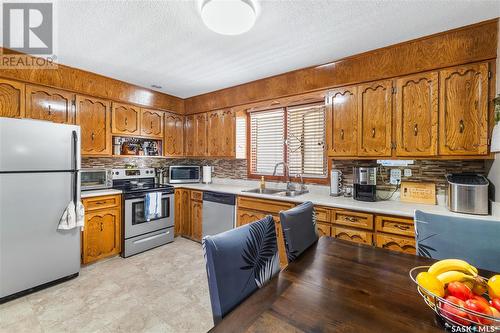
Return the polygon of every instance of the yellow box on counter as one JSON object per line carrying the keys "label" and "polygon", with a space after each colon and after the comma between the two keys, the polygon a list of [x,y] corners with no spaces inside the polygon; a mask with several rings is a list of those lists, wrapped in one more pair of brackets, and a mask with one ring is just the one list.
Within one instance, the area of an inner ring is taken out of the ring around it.
{"label": "yellow box on counter", "polygon": [[430,204],[436,204],[436,187],[435,183],[427,182],[410,182],[406,181],[401,183],[401,188],[400,201],[407,202],[419,203]]}

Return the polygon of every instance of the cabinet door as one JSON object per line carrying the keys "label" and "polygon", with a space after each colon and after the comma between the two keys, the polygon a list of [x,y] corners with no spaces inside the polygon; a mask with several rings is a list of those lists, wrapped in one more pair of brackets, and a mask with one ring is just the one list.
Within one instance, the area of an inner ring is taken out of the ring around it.
{"label": "cabinet door", "polygon": [[130,105],[118,103],[113,103],[112,108],[112,133],[115,134],[136,135],[140,135],[140,115],[141,113],[140,108]]}
{"label": "cabinet door", "polygon": [[237,212],[237,226],[240,226],[254,222],[264,218],[267,214],[262,212],[260,212],[244,209],[238,209]]}
{"label": "cabinet door", "polygon": [[328,156],[357,156],[357,124],[358,118],[357,102],[358,104],[357,87],[349,87],[336,89],[331,92],[330,99],[328,104],[327,119],[327,130]]}
{"label": "cabinet door", "polygon": [[176,236],[181,234],[182,226],[182,216],[183,212],[182,201],[182,190],[180,189],[175,189],[174,196],[174,205],[175,209],[174,214],[174,235]]}
{"label": "cabinet door", "polygon": [[391,136],[392,132],[391,128],[392,83],[390,80],[385,80],[359,86],[358,89],[358,154],[361,156],[391,156]]}
{"label": "cabinet door", "polygon": [[351,229],[336,226],[332,228],[332,235],[337,238],[357,243],[372,245],[373,241],[373,233],[370,232]]}
{"label": "cabinet door", "polygon": [[396,152],[398,156],[433,156],[437,155],[438,120],[438,72],[430,72],[401,78],[396,81]]}
{"label": "cabinet door", "polygon": [[207,113],[207,142],[208,156],[224,156],[223,148],[224,136],[224,126],[223,122],[222,111],[214,111]]}
{"label": "cabinet door", "polygon": [[56,123],[73,124],[75,120],[74,115],[74,110],[73,106],[75,94],[64,91],[38,86],[26,85],[26,117],[34,119],[50,121]]}
{"label": "cabinet door", "polygon": [[488,153],[488,63],[461,66],[440,71],[440,84],[439,137],[439,151],[441,155],[483,155]]}
{"label": "cabinet door", "polygon": [[194,115],[190,115],[185,117],[184,130],[184,151],[186,156],[194,156],[194,144],[195,140],[194,125]]}
{"label": "cabinet door", "polygon": [[145,109],[141,109],[141,135],[144,136],[163,139],[163,112],[159,111]]}
{"label": "cabinet door", "polygon": [[416,244],[414,238],[410,238],[398,236],[382,234],[377,232],[376,239],[376,246],[382,248],[388,249],[394,251],[406,253],[411,254],[416,254]]}
{"label": "cabinet door", "polygon": [[86,213],[86,221],[85,228],[83,232],[83,252],[82,261],[85,264],[113,255],[119,254],[121,250],[121,222],[120,209],[116,208],[115,209],[103,210]]}
{"label": "cabinet door", "polygon": [[165,135],[164,146],[165,156],[173,156],[171,157],[183,156],[184,151],[183,147],[184,125],[184,118],[183,116],[171,113],[165,113],[165,124],[164,129]]}
{"label": "cabinet door", "polygon": [[0,79],[0,117],[21,118],[25,117],[25,84],[18,82],[8,80]]}
{"label": "cabinet door", "polygon": [[191,206],[190,208],[192,228],[192,237],[194,240],[201,241],[202,235],[202,203],[201,201],[191,200]]}
{"label": "cabinet door", "polygon": [[81,146],[82,154],[87,155],[111,155],[110,111],[110,105],[109,101],[104,100],[91,97],[87,97],[78,95],[76,98],[76,124],[81,126]]}
{"label": "cabinet door", "polygon": [[196,114],[194,118],[194,156],[206,156],[207,152],[207,113],[202,113],[200,114]]}
{"label": "cabinet door", "polygon": [[316,225],[317,227],[318,235],[319,237],[324,236],[331,236],[331,228],[330,224],[324,223],[319,223],[319,221]]}
{"label": "cabinet door", "polygon": [[222,156],[227,157],[235,157],[236,151],[235,147],[236,143],[236,120],[235,111],[228,109],[230,110],[223,110],[221,113],[222,125],[222,129],[221,133],[222,135],[221,146],[222,152]]}

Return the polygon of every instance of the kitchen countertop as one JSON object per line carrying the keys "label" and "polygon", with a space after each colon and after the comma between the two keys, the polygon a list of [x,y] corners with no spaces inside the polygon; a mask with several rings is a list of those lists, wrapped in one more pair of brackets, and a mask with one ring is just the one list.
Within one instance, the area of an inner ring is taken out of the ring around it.
{"label": "kitchen countertop", "polygon": [[[455,213],[448,210],[445,205],[441,204],[435,205],[412,203],[402,202],[398,200],[393,200],[370,202],[357,201],[352,198],[341,197],[333,197],[329,195],[329,187],[325,186],[317,186],[311,185],[307,187],[311,192],[294,197],[288,197],[266,194],[253,193],[243,192],[246,190],[258,188],[258,182],[237,180],[228,180],[224,179],[218,180],[214,179],[214,183],[210,184],[170,184],[176,187],[204,191],[210,191],[226,193],[250,197],[299,203],[310,201],[316,205],[360,211],[378,214],[397,215],[395,216],[413,217],[415,210],[420,210],[429,213],[452,216],[500,221],[500,214],[483,216]],[[275,183],[266,183],[268,188],[276,188]],[[285,184],[279,184],[282,189]]]}
{"label": "kitchen countertop", "polygon": [[122,192],[121,190],[113,189],[104,189],[100,190],[93,190],[81,191],[81,198],[87,198],[100,196],[109,195],[113,195],[122,194]]}

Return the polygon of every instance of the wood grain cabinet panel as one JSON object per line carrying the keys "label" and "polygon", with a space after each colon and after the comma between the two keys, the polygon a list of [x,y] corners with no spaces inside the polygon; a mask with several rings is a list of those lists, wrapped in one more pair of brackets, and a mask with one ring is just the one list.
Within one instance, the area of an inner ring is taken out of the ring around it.
{"label": "wood grain cabinet panel", "polygon": [[433,156],[437,155],[438,122],[438,72],[429,72],[397,79],[396,84],[396,152],[397,156]]}
{"label": "wood grain cabinet panel", "polygon": [[223,144],[223,135],[224,127],[222,115],[222,111],[213,111],[207,113],[207,144],[208,156],[224,156],[222,142]]}
{"label": "wood grain cabinet panel", "polygon": [[358,230],[340,227],[334,226],[332,229],[332,235],[333,237],[353,242],[358,243],[370,245],[374,244],[373,243],[373,233],[365,231]]}
{"label": "wood grain cabinet panel", "polygon": [[327,208],[315,206],[314,208],[316,220],[322,222],[330,222],[330,210]]}
{"label": "wood grain cabinet panel", "polygon": [[192,239],[197,241],[201,241],[202,237],[202,208],[203,204],[202,201],[195,200],[191,199],[190,210],[192,229]]}
{"label": "wood grain cabinet panel", "polygon": [[342,210],[333,210],[331,214],[332,218],[331,219],[331,223],[338,224],[358,228],[366,229],[369,230],[373,230],[373,216],[372,214]]}
{"label": "wood grain cabinet panel", "polygon": [[394,251],[406,253],[411,254],[416,254],[416,243],[414,238],[404,237],[379,233],[376,236],[376,246],[382,248],[388,249]]}
{"label": "wood grain cabinet panel", "polygon": [[83,155],[111,155],[112,149],[111,145],[110,116],[110,102],[105,100],[89,97],[77,95],[76,100],[76,124],[81,126],[81,150]]}
{"label": "wood grain cabinet panel", "polygon": [[121,253],[121,213],[119,208],[113,208],[115,209],[93,211],[86,214],[86,218],[85,227],[83,233],[83,248],[82,263],[87,264],[101,259]]}
{"label": "wood grain cabinet panel", "polygon": [[221,141],[222,156],[227,157],[235,157],[236,153],[236,115],[234,111],[230,109],[221,111],[222,127],[222,143]]}
{"label": "wood grain cabinet panel", "polygon": [[321,222],[316,224],[318,235],[319,237],[324,236],[331,236],[331,225],[327,223],[321,223]]}
{"label": "wood grain cabinet panel", "polygon": [[194,145],[193,152],[194,156],[207,156],[207,116],[206,112],[201,114],[197,114],[194,116],[193,131],[194,135],[193,144]]}
{"label": "wood grain cabinet panel", "polygon": [[56,123],[69,124],[73,124],[75,121],[75,113],[74,109],[75,97],[74,93],[38,86],[26,85],[26,118],[29,118],[48,121]]}
{"label": "wood grain cabinet panel", "polygon": [[184,151],[186,156],[194,156],[194,141],[195,137],[194,132],[194,115],[190,115],[185,117],[184,128]]}
{"label": "wood grain cabinet panel", "polygon": [[118,103],[112,103],[112,134],[131,135],[140,135],[141,133],[140,126],[141,108],[131,105]]}
{"label": "wood grain cabinet panel", "polygon": [[190,207],[191,206],[190,199],[190,191],[185,189],[176,189],[180,194],[180,202],[176,202],[176,210],[179,206],[179,212],[177,217],[179,222],[179,230],[181,235],[185,237],[192,238],[193,233],[192,228],[191,222]]}
{"label": "wood grain cabinet panel", "polygon": [[85,210],[88,211],[98,210],[116,207],[120,206],[121,202],[121,196],[119,195],[112,195],[108,196],[102,196],[87,198],[85,198],[83,202],[84,202]]}
{"label": "wood grain cabinet panel", "polygon": [[278,215],[280,211],[289,209],[294,207],[295,204],[288,202],[270,200],[243,196],[238,196],[237,203],[238,207],[264,212],[270,215]]}
{"label": "wood grain cabinet panel", "polygon": [[358,155],[363,156],[390,156],[392,152],[391,146],[392,126],[392,81],[386,80],[362,85],[358,87]]}
{"label": "wood grain cabinet panel", "polygon": [[375,227],[377,232],[381,232],[394,234],[412,237],[415,235],[415,231],[414,223],[413,219],[399,217],[378,215],[375,219]]}
{"label": "wood grain cabinet panel", "polygon": [[25,84],[19,82],[1,79],[0,80],[0,117],[19,118],[23,118],[25,115]]}
{"label": "wood grain cabinet panel", "polygon": [[179,157],[183,156],[184,152],[184,116],[171,113],[165,113],[164,118],[165,118],[164,133],[165,131],[164,150],[164,155],[171,157]]}
{"label": "wood grain cabinet panel", "polygon": [[248,224],[259,220],[264,218],[267,214],[263,212],[253,211],[255,210],[250,210],[242,208],[238,208],[237,213],[237,226],[240,226]]}
{"label": "wood grain cabinet panel", "polygon": [[159,111],[152,110],[146,109],[141,109],[141,135],[143,136],[155,138],[163,139],[163,112]]}
{"label": "wood grain cabinet panel", "polygon": [[358,105],[357,87],[353,86],[349,87],[336,89],[331,91],[327,111],[327,143],[329,156],[357,156],[357,139]]}
{"label": "wood grain cabinet panel", "polygon": [[488,153],[488,63],[482,63],[455,67],[450,69],[440,70],[440,78],[439,143],[439,151],[441,155],[483,155]]}

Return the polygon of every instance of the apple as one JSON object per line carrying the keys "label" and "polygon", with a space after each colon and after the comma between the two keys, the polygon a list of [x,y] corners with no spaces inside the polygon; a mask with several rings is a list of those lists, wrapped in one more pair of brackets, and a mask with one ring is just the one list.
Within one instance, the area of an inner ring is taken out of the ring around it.
{"label": "apple", "polygon": [[493,306],[496,310],[500,311],[500,298],[494,298],[490,301],[492,308]]}
{"label": "apple", "polygon": [[487,300],[483,297],[478,295],[471,295],[473,296],[469,299],[473,299],[481,302],[488,306],[490,306],[490,305]]}
{"label": "apple", "polygon": [[447,287],[447,292],[448,290],[449,295],[456,297],[461,300],[464,301],[468,300],[468,299],[472,298],[472,292],[464,283],[456,281],[454,282],[450,282]]}
{"label": "apple", "polygon": [[449,304],[445,303],[441,303],[441,312],[442,316],[462,325],[466,326],[470,325],[470,321],[466,319],[468,318],[466,311],[462,310],[465,307],[465,302],[458,298],[453,296],[448,296],[444,299],[449,302],[454,304],[460,307],[461,309],[455,307]]}
{"label": "apple", "polygon": [[498,318],[500,319],[500,311],[499,311],[495,308],[491,306],[490,307],[491,312],[492,310],[493,316],[493,317]]}
{"label": "apple", "polygon": [[[465,308],[471,311],[490,316],[494,315],[489,306],[485,305],[482,301],[479,301],[475,299],[470,299],[466,301],[465,302]],[[485,325],[489,325],[492,323],[491,320],[471,314],[469,313],[468,315],[470,319],[477,323]]]}

